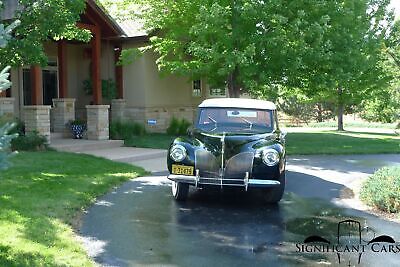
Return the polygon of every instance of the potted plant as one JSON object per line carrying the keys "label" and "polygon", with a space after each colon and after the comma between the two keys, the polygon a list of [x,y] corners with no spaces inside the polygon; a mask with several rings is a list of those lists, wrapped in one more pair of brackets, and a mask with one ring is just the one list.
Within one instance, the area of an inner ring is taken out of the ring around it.
{"label": "potted plant", "polygon": [[69,122],[69,127],[73,136],[74,139],[82,139],[83,137],[83,135],[86,130],[86,123],[82,120],[77,119]]}

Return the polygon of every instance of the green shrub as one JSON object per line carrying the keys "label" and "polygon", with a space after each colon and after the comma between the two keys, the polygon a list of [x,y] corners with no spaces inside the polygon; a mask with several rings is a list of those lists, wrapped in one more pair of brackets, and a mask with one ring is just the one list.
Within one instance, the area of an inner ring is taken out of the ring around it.
{"label": "green shrub", "polygon": [[[108,79],[108,80],[103,79],[101,85],[102,83],[102,96],[107,99],[111,100],[116,98],[116,84],[112,79]],[[83,81],[83,89],[87,95],[92,95],[93,93],[93,89],[92,80],[90,79]]]}
{"label": "green shrub", "polygon": [[9,116],[1,116],[0,119],[0,127],[5,125],[6,124],[11,124],[14,126],[10,128],[8,133],[11,134],[15,134],[24,135],[25,133],[25,125],[20,119],[11,117]]}
{"label": "green shrub", "polygon": [[174,117],[173,117],[170,122],[169,126],[166,131],[168,135],[184,135],[187,133],[187,129],[191,126],[191,123],[185,119],[178,119]]}
{"label": "green shrub", "polygon": [[385,167],[379,170],[372,175],[363,185],[361,191],[361,198],[365,203],[369,205],[374,206],[384,211],[389,212],[395,213],[400,212],[400,166],[396,166],[394,167]]}
{"label": "green shrub", "polygon": [[31,132],[33,133],[28,133],[24,135],[20,135],[12,140],[11,143],[11,147],[13,151],[38,151],[45,150],[48,148],[47,141],[46,137],[40,135],[36,132]]}
{"label": "green shrub", "polygon": [[110,125],[110,133],[111,139],[119,139],[126,140],[132,137],[133,136],[142,136],[146,134],[146,130],[144,125],[139,123],[131,122],[127,122],[115,121],[117,122],[112,122]]}

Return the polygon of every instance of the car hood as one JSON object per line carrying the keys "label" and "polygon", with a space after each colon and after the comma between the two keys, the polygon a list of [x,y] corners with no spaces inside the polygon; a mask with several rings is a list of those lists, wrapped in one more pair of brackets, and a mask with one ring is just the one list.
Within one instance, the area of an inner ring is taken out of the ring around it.
{"label": "car hood", "polygon": [[220,153],[222,146],[222,139],[224,140],[226,152],[231,155],[237,153],[254,149],[253,147],[260,143],[267,145],[272,143],[277,137],[276,133],[254,134],[222,133],[210,133],[195,129],[193,132],[193,137],[199,141],[214,154]]}

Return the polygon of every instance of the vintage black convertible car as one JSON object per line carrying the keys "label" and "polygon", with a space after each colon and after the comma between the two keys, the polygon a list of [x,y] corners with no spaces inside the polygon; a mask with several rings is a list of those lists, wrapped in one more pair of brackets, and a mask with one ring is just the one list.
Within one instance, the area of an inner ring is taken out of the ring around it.
{"label": "vintage black convertible car", "polygon": [[194,127],[188,130],[188,136],[175,138],[169,149],[167,161],[169,173],[168,179],[172,180],[172,193],[175,199],[180,201],[187,200],[190,185],[199,188],[219,187],[223,188],[240,187],[247,192],[259,192],[266,202],[273,203],[280,201],[284,192],[285,184],[285,134],[279,130],[276,107],[273,103],[267,101],[248,99],[221,98],[205,100],[199,105],[198,116]]}

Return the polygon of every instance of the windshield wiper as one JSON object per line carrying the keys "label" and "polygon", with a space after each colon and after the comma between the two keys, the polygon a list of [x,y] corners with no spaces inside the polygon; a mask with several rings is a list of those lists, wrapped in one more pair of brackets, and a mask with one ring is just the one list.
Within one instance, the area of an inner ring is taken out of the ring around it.
{"label": "windshield wiper", "polygon": [[251,131],[253,124],[253,123],[246,119],[242,117],[238,117],[247,123],[249,124],[249,128]]}
{"label": "windshield wiper", "polygon": [[214,128],[210,131],[214,131],[217,127],[217,121],[210,116],[208,116],[208,119],[212,121],[214,124]]}

